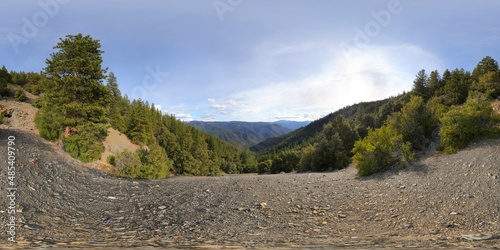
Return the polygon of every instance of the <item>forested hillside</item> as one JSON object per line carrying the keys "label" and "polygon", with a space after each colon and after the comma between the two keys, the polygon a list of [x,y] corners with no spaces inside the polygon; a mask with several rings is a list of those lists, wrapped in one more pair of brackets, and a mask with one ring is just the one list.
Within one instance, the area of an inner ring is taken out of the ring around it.
{"label": "forested hillside", "polygon": [[188,124],[210,134],[214,135],[223,140],[239,148],[246,149],[265,140],[266,139],[279,136],[291,132],[292,130],[276,123],[266,122],[241,122],[237,121],[227,122],[214,122],[192,121],[188,123]]}
{"label": "forested hillside", "polygon": [[[258,162],[248,149],[241,150],[214,136],[201,131],[178,120],[174,116],[162,113],[146,100],[131,100],[120,92],[118,80],[113,73],[102,67],[102,52],[98,40],[80,34],[64,38],[54,47],[55,51],[46,62],[47,66],[41,73],[8,71],[5,66],[0,69],[0,95],[13,97],[18,101],[27,100],[23,90],[41,96],[32,104],[39,108],[35,121],[41,136],[48,140],[57,141],[72,157],[88,162],[101,158],[102,142],[107,137],[107,128],[111,126],[125,134],[134,142],[142,146],[135,152],[123,152],[108,159],[119,175],[138,178],[163,178],[171,174],[188,175],[213,175],[248,172],[273,173],[297,171],[326,171],[344,168],[353,161],[356,165],[359,175],[368,175],[393,167],[402,167],[416,159],[418,154],[432,147],[447,153],[454,153],[464,148],[471,142],[500,136],[500,117],[493,112],[491,104],[494,99],[500,98],[500,71],[497,61],[490,57],[484,57],[471,72],[463,69],[446,70],[441,74],[436,70],[427,75],[425,70],[418,71],[411,91],[379,101],[359,103],[341,109],[290,133],[266,140],[250,148],[257,153]],[[231,133],[220,129],[222,124],[196,124],[228,141],[245,140],[251,143],[285,132],[282,127],[250,128],[243,123],[226,123],[233,129],[238,127],[242,133]]]}
{"label": "forested hillside", "polygon": [[486,57],[478,63],[472,73],[463,69],[445,70],[442,75],[436,69],[428,75],[423,69],[416,75],[411,92],[379,101],[355,104],[344,108],[291,133],[276,138],[272,138],[252,147],[252,150],[260,152],[259,159],[259,172],[321,171],[339,169],[354,161],[360,175],[369,175],[383,170],[389,167],[400,167],[412,162],[418,153],[425,150],[433,144],[446,153],[453,153],[466,147],[469,143],[488,138],[497,138],[500,134],[500,117],[494,114],[491,104],[493,99],[500,98],[500,70],[497,62],[492,57]]}
{"label": "forested hillside", "polygon": [[172,174],[187,175],[219,175],[223,172],[232,173],[255,171],[254,156],[248,151],[242,151],[213,136],[185,124],[172,115],[164,114],[147,101],[141,100],[130,100],[126,95],[122,96],[118,86],[118,81],[112,72],[107,73],[108,69],[102,67],[102,53],[99,41],[88,36],[78,35],[69,35],[63,39],[54,47],[55,51],[46,62],[47,66],[40,73],[7,71],[4,66],[0,71],[0,91],[2,96],[15,96],[18,101],[18,94],[13,92],[9,86],[16,85],[27,91],[40,96],[33,105],[39,108],[35,121],[41,136],[50,141],[57,141],[73,157],[85,162],[93,161],[99,159],[103,150],[102,141],[107,137],[107,128],[111,126],[125,134],[135,143],[142,145],[135,153],[126,151],[108,158],[109,162],[115,166],[116,173],[123,176],[139,178],[163,178]]}

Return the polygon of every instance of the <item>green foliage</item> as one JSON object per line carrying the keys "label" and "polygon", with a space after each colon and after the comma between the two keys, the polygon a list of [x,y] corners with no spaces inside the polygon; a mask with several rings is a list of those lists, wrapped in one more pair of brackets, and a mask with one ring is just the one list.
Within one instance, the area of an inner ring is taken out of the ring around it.
{"label": "green foliage", "polygon": [[413,87],[412,92],[413,95],[419,96],[426,100],[430,97],[429,84],[429,79],[423,68],[416,76],[416,78],[413,83]]}
{"label": "green foliage", "polygon": [[142,165],[141,160],[138,154],[137,153],[126,150],[122,152],[117,156],[116,157],[116,169],[118,174],[125,177],[130,177],[134,178],[136,175],[138,171],[137,170],[141,168]]}
{"label": "green foliage", "polygon": [[323,171],[340,169],[346,166],[350,163],[351,150],[355,142],[358,138],[358,134],[348,120],[341,115],[339,115],[330,123],[326,125],[323,130],[316,139],[317,143],[313,146],[310,145],[303,150],[300,165],[302,171]]}
{"label": "green foliage", "polygon": [[10,73],[12,77],[12,80],[13,84],[17,85],[22,86],[23,89],[33,94],[37,95],[41,94],[44,90],[45,85],[47,80],[44,74],[33,72],[17,72],[11,71]]}
{"label": "green foliage", "polygon": [[300,170],[299,165],[301,157],[301,155],[299,151],[295,150],[286,150],[275,156],[272,161],[271,169],[271,173],[279,173],[283,172],[287,173]]}
{"label": "green foliage", "polygon": [[461,105],[466,101],[468,94],[472,81],[471,74],[463,69],[456,69],[451,72],[450,76],[446,78],[445,83],[444,90],[444,94],[446,98],[448,105]]}
{"label": "green foliage", "polygon": [[429,94],[429,98],[433,97],[434,96],[441,96],[444,92],[444,87],[445,83],[442,79],[438,71],[436,70],[435,70],[430,73],[428,80]]}
{"label": "green foliage", "polygon": [[426,105],[427,105],[427,109],[431,112],[436,120],[437,122],[441,119],[443,115],[449,111],[450,107],[446,105],[446,101],[444,96],[435,96],[428,101]]}
{"label": "green foliage", "polygon": [[22,88],[18,88],[15,93],[14,95],[14,99],[17,101],[22,102],[26,101],[28,99],[23,89]]}
{"label": "green foliage", "polygon": [[270,173],[272,164],[272,160],[267,160],[260,162],[258,165],[258,173],[261,174]]}
{"label": "green foliage", "polygon": [[61,115],[48,109],[40,109],[35,116],[35,125],[39,130],[40,136],[50,141],[54,141],[59,138],[64,129],[63,120],[65,119]]}
{"label": "green foliage", "polygon": [[87,124],[77,126],[71,131],[69,136],[63,136],[62,140],[64,144],[64,150],[69,153],[72,157],[80,160],[84,162],[90,162],[99,159],[103,150],[102,141],[107,135],[107,128],[104,124],[92,123],[85,123]]}
{"label": "green foliage", "polygon": [[410,149],[412,145],[408,142],[403,142],[403,136],[388,126],[382,126],[381,128],[370,130],[367,136],[363,139],[356,142],[354,146],[353,153],[354,153],[353,160],[360,176],[367,176],[381,171],[393,165],[410,161],[415,158]]}
{"label": "green foliage", "polygon": [[108,161],[114,161],[114,164],[110,162],[111,164],[115,166],[118,174],[125,177],[144,179],[159,179],[167,177],[172,167],[172,162],[166,155],[164,149],[157,145],[155,145],[150,148],[145,148],[139,149],[135,152],[131,152],[126,150],[122,152],[116,157],[112,156],[108,157]]}
{"label": "green foliage", "polygon": [[240,154],[240,161],[242,165],[242,172],[247,173],[254,173],[258,172],[258,169],[256,160],[254,155],[247,149],[246,150],[242,150]]}
{"label": "green foliage", "polygon": [[442,125],[439,133],[444,150],[447,153],[454,153],[466,147],[472,142],[487,138],[496,138],[500,134],[500,130],[499,126],[500,122],[499,117],[494,115],[488,98],[483,94],[471,94],[464,106],[452,107],[450,111],[443,116],[441,120]]}
{"label": "green foliage", "polygon": [[438,122],[431,111],[427,107],[422,96],[413,96],[409,102],[396,114],[388,119],[387,123],[390,128],[395,130],[402,135],[402,139],[407,142],[410,142],[414,150],[421,150],[427,147],[431,141],[432,134],[433,130],[437,128]]}
{"label": "green foliage", "polygon": [[140,169],[139,168],[135,177],[137,178],[158,179],[167,177],[168,173],[171,169],[173,165],[172,160],[167,157],[165,150],[158,145],[154,144],[147,150],[143,149],[139,149],[138,153],[140,157],[142,165]]}
{"label": "green foliage", "polygon": [[498,62],[489,56],[487,56],[481,60],[473,71],[472,76],[477,79],[478,78],[483,75],[487,74],[489,72],[497,72],[499,71],[499,67]]}
{"label": "green foliage", "polygon": [[102,151],[102,141],[106,136],[107,115],[109,107],[110,95],[109,91],[102,83],[106,69],[101,68],[102,59],[99,40],[93,40],[90,36],[70,35],[60,41],[54,48],[59,50],[52,54],[50,59],[46,60],[47,65],[44,72],[49,76],[44,87],[45,93],[42,102],[42,106],[36,116],[36,124],[40,131],[41,136],[49,140],[54,140],[60,137],[62,131],[66,129],[73,132],[63,137],[64,149],[72,156],[86,162],[99,159]]}
{"label": "green foliage", "polygon": [[483,93],[492,98],[496,98],[500,96],[500,72],[496,71],[490,71],[483,74],[484,75],[479,75],[477,79],[474,82],[472,86],[472,90],[475,91]]}
{"label": "green foliage", "polygon": [[127,115],[128,105],[129,107],[130,103],[127,98],[123,98],[119,89],[117,79],[113,72],[110,72],[108,77],[106,86],[111,94],[111,101],[108,116],[112,127],[124,133],[127,129],[127,126],[125,118]]}
{"label": "green foliage", "polygon": [[107,162],[112,165],[115,166],[116,166],[116,156],[114,155],[109,155],[107,158]]}
{"label": "green foliage", "polygon": [[11,94],[10,90],[8,89],[7,84],[12,83],[12,78],[10,74],[7,70],[5,66],[1,66],[3,67],[0,70],[0,96],[10,96]]}

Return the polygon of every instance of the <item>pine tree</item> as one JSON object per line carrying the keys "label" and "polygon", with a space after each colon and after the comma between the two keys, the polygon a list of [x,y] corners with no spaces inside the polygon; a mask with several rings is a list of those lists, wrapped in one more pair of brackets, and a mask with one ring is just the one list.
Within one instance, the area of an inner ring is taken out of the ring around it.
{"label": "pine tree", "polygon": [[109,112],[108,116],[112,127],[122,132],[125,132],[127,128],[125,118],[128,104],[121,95],[118,85],[117,79],[113,72],[110,72],[108,76],[107,81],[106,87],[107,87],[111,94],[111,100]]}
{"label": "pine tree", "polygon": [[107,81],[106,87],[110,90],[111,94],[111,96],[115,98],[120,97],[121,97],[121,93],[118,87],[117,79],[113,72],[110,72],[108,76]]}
{"label": "pine tree", "polygon": [[478,63],[472,74],[473,79],[473,83],[472,90],[484,93],[493,98],[500,97],[500,70],[498,64],[495,60],[488,56],[487,56]]}
{"label": "pine tree", "polygon": [[472,75],[474,79],[478,79],[480,76],[485,74],[489,72],[497,72],[499,71],[499,67],[498,62],[489,56],[487,56],[481,60],[473,71]]}
{"label": "pine tree", "polygon": [[[37,114],[36,122],[42,136],[50,140],[55,140],[61,136],[61,132],[65,131],[62,138],[65,143],[65,150],[76,158],[86,161],[90,161],[100,157],[99,146],[106,135],[106,129],[108,121],[107,117],[110,99],[110,92],[103,83],[107,69],[102,68],[102,54],[100,42],[82,34],[68,35],[53,48],[58,50],[46,61],[45,73],[49,78],[45,89],[44,104]],[[88,150],[93,151],[89,155]]]}
{"label": "pine tree", "polygon": [[417,73],[415,81],[413,83],[413,85],[412,94],[423,97],[426,101],[429,97],[429,93],[428,84],[429,86],[428,78],[427,74],[426,74],[424,69],[423,69]]}
{"label": "pine tree", "polygon": [[446,96],[447,104],[450,105],[459,105],[465,103],[466,99],[467,99],[469,90],[471,85],[471,76],[469,72],[467,72],[463,69],[455,69],[450,75],[446,77],[446,80],[444,88],[444,95]]}
{"label": "pine tree", "polygon": [[435,70],[431,72],[428,80],[429,92],[429,97],[442,95],[444,86],[444,82],[443,82],[439,73],[437,70]]}
{"label": "pine tree", "polygon": [[0,96],[8,96],[11,94],[7,87],[7,84],[12,82],[12,77],[8,71],[5,66],[1,66],[3,67],[0,70]]}

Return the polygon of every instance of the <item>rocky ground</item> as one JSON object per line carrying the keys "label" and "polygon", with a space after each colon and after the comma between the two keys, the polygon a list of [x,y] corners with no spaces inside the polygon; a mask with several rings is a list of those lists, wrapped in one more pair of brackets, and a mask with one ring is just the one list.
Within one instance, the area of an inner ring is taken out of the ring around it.
{"label": "rocky ground", "polygon": [[114,177],[70,158],[55,145],[44,141],[32,130],[12,126],[0,130],[0,225],[10,224],[7,166],[9,136],[15,137],[16,169],[15,185],[17,189],[15,201],[16,243],[9,243],[7,225],[0,233],[0,245],[19,248],[34,247],[163,247],[238,248],[242,247],[265,248],[271,247],[292,248],[344,247],[349,248],[500,248],[500,192],[500,140],[482,141],[454,155],[431,154],[407,169],[380,174],[366,178],[357,177],[354,167],[331,173],[264,175],[233,175],[218,177],[176,177],[163,180],[133,180]]}

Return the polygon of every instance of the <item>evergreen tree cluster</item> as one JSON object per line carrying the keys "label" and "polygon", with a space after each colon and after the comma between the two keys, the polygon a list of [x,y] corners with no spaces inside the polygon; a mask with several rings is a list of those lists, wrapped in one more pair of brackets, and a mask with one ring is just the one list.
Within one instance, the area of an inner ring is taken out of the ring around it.
{"label": "evergreen tree cluster", "polygon": [[353,160],[360,176],[373,174],[394,166],[400,167],[414,160],[417,153],[426,149],[433,143],[438,143],[446,153],[453,153],[464,148],[472,142],[487,138],[497,138],[500,134],[500,117],[494,114],[491,105],[491,99],[500,98],[500,70],[497,62],[490,57],[484,57],[471,74],[463,69],[445,70],[442,77],[436,69],[427,75],[425,70],[418,71],[411,92],[376,102],[361,103],[346,107],[292,133],[266,141],[253,148],[261,151],[259,159],[259,172],[325,171],[343,168]]}
{"label": "evergreen tree cluster", "polygon": [[107,128],[112,127],[127,135],[133,142],[142,146],[135,152],[125,151],[117,155],[113,155],[107,159],[115,168],[117,174],[128,177],[139,178],[164,178],[170,174],[189,175],[220,175],[223,171],[227,173],[258,172],[254,155],[247,150],[242,151],[213,136],[185,124],[171,115],[164,114],[146,101],[140,100],[131,100],[126,96],[121,95],[116,76],[111,72],[107,75],[107,68],[102,67],[102,52],[100,48],[100,42],[82,34],[70,35],[63,39],[53,48],[57,50],[46,62],[47,66],[42,74],[18,72],[12,72],[10,82],[14,82],[35,94],[43,93],[36,105],[40,108],[34,120],[43,138],[53,141],[57,140],[70,155],[85,162],[89,162],[100,158],[103,150],[103,140],[107,137]]}
{"label": "evergreen tree cluster", "polygon": [[[166,162],[166,167],[161,167],[164,171],[180,175],[219,175],[223,172],[228,173],[257,172],[254,157],[249,151],[242,151],[214,136],[205,133],[178,120],[174,115],[164,114],[146,101],[138,100],[130,101],[126,95],[123,97],[114,95],[109,114],[111,126],[127,135],[133,142],[150,148],[145,151],[141,149],[136,156],[125,156],[133,160],[128,161],[130,166],[126,167],[118,163],[119,159],[125,155],[136,154],[132,151],[116,157],[116,164],[123,175],[142,178],[148,176],[138,170],[142,168],[143,172],[147,173],[146,168],[151,169]],[[155,154],[157,157],[150,157],[150,160],[144,160],[149,154]],[[137,162],[142,162],[144,166],[140,166]],[[107,86],[111,88],[109,81]],[[164,178],[161,174],[158,178]]]}

